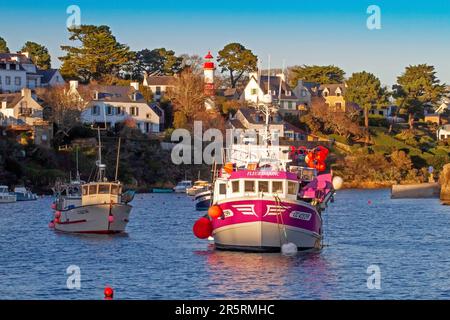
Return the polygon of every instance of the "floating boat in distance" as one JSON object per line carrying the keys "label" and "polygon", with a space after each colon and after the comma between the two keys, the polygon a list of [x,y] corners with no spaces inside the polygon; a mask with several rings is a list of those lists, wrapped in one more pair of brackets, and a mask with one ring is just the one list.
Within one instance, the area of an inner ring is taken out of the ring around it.
{"label": "floating boat in distance", "polygon": [[17,198],[16,194],[11,192],[9,192],[8,186],[0,186],[0,203],[11,203],[16,202]]}
{"label": "floating boat in distance", "polygon": [[192,187],[192,181],[188,180],[184,180],[180,182],[173,188],[173,191],[176,193],[186,193],[186,190],[191,187]]}
{"label": "floating boat in distance", "polygon": [[151,188],[151,193],[172,193],[175,191],[171,188],[153,188],[152,190]]}
{"label": "floating boat in distance", "polygon": [[[106,179],[105,174],[106,166],[101,163],[101,145],[99,141],[99,159],[96,163],[98,172],[97,177],[97,181],[88,183],[73,184],[69,184],[57,198],[53,206],[54,210],[54,219],[50,224],[55,230],[64,232],[75,233],[102,234],[112,234],[125,232],[126,227],[129,221],[129,217],[132,207],[129,203],[134,199],[134,191],[129,191],[122,194],[122,185],[117,179],[117,165],[116,172],[116,178],[114,182],[110,182]],[[78,196],[78,190],[81,190],[81,200]],[[119,141],[119,151],[120,149],[120,139]]]}
{"label": "floating boat in distance", "polygon": [[211,187],[211,184],[207,181],[202,180],[199,180],[195,181],[192,187],[186,189],[186,191],[187,195],[191,196],[195,196],[199,193],[206,191]]}
{"label": "floating boat in distance", "polygon": [[197,211],[201,211],[208,210],[211,205],[212,191],[210,190],[206,190],[208,191],[204,191],[197,194],[194,199],[195,203],[195,206]]}
{"label": "floating boat in distance", "polygon": [[22,186],[20,187],[15,187],[14,192],[16,195],[17,201],[33,201],[38,199],[38,196],[30,191],[30,190]]}

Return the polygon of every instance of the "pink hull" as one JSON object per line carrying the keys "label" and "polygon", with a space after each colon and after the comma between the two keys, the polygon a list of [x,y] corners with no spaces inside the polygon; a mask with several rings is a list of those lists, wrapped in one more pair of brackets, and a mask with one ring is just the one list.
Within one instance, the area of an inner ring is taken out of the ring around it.
{"label": "pink hull", "polygon": [[[225,219],[215,219],[213,222],[213,230],[226,226],[237,224],[252,222],[265,222],[277,224],[282,223],[287,226],[304,229],[321,235],[321,228],[322,222],[320,216],[314,208],[306,203],[302,202],[283,202],[279,204],[272,200],[243,200],[239,201],[230,201],[219,204],[225,215]],[[227,217],[231,211],[232,215]]]}
{"label": "pink hull", "polygon": [[278,203],[272,200],[254,199],[247,200],[236,200],[224,201],[219,204],[224,213],[224,219],[217,219],[213,220],[213,235],[216,243],[219,247],[228,248],[241,248],[250,250],[255,249],[259,250],[280,248],[283,243],[292,242],[296,244],[299,249],[317,248],[320,243],[322,232],[322,221],[320,215],[313,206],[301,201],[284,202]]}

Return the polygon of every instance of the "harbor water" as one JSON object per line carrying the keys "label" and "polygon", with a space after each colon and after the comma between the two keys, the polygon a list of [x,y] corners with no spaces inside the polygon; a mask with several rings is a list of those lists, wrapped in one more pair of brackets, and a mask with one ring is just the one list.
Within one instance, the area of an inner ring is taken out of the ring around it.
{"label": "harbor water", "polygon": [[[437,199],[405,200],[391,200],[389,190],[345,190],[337,192],[334,202],[324,214],[325,248],[318,252],[301,252],[294,256],[216,251],[209,242],[196,239],[192,233],[192,225],[202,213],[195,211],[192,198],[177,194],[140,194],[136,196],[126,235],[115,236],[73,235],[57,233],[47,227],[52,217],[50,197],[35,201],[0,205],[0,299],[102,299],[105,285],[115,288],[115,299],[450,299],[450,207],[442,206]],[[80,289],[69,289],[67,269],[71,266],[80,269]],[[380,270],[380,289],[370,287],[372,272],[374,266]]]}

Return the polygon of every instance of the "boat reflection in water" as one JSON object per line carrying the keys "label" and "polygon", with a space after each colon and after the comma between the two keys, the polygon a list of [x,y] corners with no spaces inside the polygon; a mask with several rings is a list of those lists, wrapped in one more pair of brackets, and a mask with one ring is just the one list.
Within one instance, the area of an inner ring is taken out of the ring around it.
{"label": "boat reflection in water", "polygon": [[240,299],[244,296],[254,299],[296,299],[293,297],[305,298],[303,293],[307,292],[310,296],[305,299],[332,299],[330,287],[336,286],[337,279],[329,262],[318,252],[306,252],[293,256],[284,256],[278,253],[245,253],[214,250],[204,252],[208,267],[210,285],[208,289],[211,296],[221,299]]}

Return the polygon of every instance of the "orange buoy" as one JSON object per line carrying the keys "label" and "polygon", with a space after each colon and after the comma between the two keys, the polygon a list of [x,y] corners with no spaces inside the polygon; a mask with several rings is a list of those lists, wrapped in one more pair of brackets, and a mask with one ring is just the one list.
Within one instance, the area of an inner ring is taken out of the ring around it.
{"label": "orange buoy", "polygon": [[206,239],[212,235],[212,224],[210,220],[208,218],[202,217],[196,221],[193,227],[193,232],[196,237],[200,239]]}
{"label": "orange buoy", "polygon": [[234,170],[234,168],[233,163],[229,162],[225,164],[224,169],[227,172],[225,173],[231,174]]}
{"label": "orange buoy", "polygon": [[221,217],[223,215],[223,211],[219,205],[212,205],[208,210],[208,216],[213,219],[217,219]]}

